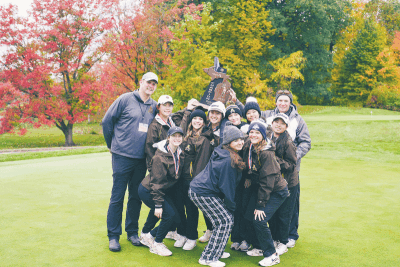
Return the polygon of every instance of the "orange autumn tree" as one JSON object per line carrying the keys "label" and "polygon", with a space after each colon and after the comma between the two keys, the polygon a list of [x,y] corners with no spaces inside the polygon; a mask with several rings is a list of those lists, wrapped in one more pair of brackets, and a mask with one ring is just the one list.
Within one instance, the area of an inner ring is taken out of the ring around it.
{"label": "orange autumn tree", "polygon": [[377,84],[376,88],[372,91],[368,99],[367,104],[368,106],[396,110],[400,110],[400,32],[396,32],[394,36],[393,43],[390,48],[386,48],[378,55],[377,59],[383,67],[378,72],[380,78],[383,82]]}

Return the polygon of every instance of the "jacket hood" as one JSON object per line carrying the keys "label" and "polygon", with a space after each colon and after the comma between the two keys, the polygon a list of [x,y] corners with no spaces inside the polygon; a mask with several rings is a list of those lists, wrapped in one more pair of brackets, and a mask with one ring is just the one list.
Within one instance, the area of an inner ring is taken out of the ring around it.
{"label": "jacket hood", "polygon": [[[161,125],[170,127],[159,115],[158,113],[155,117],[155,120]],[[168,117],[168,120],[170,124],[172,127],[176,126],[175,124],[171,118],[172,117]]]}
{"label": "jacket hood", "polygon": [[264,148],[261,150],[268,150],[275,151],[275,144],[270,140],[272,139],[268,138],[266,139],[267,143],[265,147],[264,145]]}
{"label": "jacket hood", "polygon": [[[163,152],[165,153],[169,153],[170,152],[165,149],[166,142],[167,144],[167,139],[163,140],[154,144],[153,145],[154,148],[158,149]],[[178,154],[181,154],[182,152],[182,150],[179,146],[177,149]]]}

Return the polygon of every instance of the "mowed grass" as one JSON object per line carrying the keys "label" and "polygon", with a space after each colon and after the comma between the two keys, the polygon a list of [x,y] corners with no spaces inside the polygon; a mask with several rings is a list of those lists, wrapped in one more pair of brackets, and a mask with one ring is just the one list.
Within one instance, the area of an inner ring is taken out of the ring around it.
{"label": "mowed grass", "polygon": [[[17,134],[6,134],[0,135],[0,149],[15,149],[26,148],[49,147],[62,147],[65,143],[65,137],[61,130],[55,127],[48,127],[34,128],[30,127],[25,135],[21,136]],[[80,123],[74,125],[73,132],[73,139],[75,144],[79,146],[95,146],[106,145],[104,139],[100,123]]]}
{"label": "mowed grass", "polygon": [[[400,116],[395,111],[371,116],[368,110],[359,110],[360,114],[352,114],[353,108],[338,115],[336,120],[327,121],[327,117],[334,117],[334,107],[327,113],[323,113],[327,108],[316,107],[304,115],[312,136],[313,148],[302,161],[300,177],[301,189],[300,238],[295,247],[281,257],[281,263],[277,266],[400,266],[400,145],[399,136]],[[0,266],[200,266],[197,261],[205,245],[200,243],[192,252],[175,249],[171,240],[164,240],[173,253],[172,257],[161,257],[150,253],[146,247],[133,247],[126,239],[126,232],[121,237],[122,252],[113,253],[108,250],[106,218],[112,184],[111,156],[107,153],[78,155],[0,163],[0,239]],[[261,257],[249,257],[242,253],[229,251],[230,241],[227,250],[232,256],[224,261],[229,266],[257,266]],[[149,209],[143,205],[140,223],[142,228]],[[206,229],[202,217],[199,226],[199,235]]]}

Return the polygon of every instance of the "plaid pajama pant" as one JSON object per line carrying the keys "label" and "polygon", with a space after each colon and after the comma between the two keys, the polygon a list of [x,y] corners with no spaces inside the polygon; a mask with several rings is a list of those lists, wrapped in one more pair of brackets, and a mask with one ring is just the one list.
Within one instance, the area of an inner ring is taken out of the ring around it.
{"label": "plaid pajama pant", "polygon": [[224,251],[233,226],[233,214],[229,212],[224,204],[220,198],[216,197],[204,197],[199,195],[195,193],[189,188],[189,197],[193,202],[205,215],[211,222],[213,226],[212,234],[207,245],[202,253],[200,259],[207,261],[216,261],[220,259]]}

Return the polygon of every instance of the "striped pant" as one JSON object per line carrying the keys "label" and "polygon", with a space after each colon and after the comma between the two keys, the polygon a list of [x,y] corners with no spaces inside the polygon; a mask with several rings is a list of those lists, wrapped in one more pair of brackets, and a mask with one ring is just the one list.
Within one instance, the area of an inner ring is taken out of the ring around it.
{"label": "striped pant", "polygon": [[189,197],[193,202],[205,215],[211,222],[213,226],[213,231],[208,243],[203,252],[200,259],[208,261],[216,261],[220,259],[224,251],[233,226],[233,214],[228,211],[225,206],[221,199],[217,197],[204,197],[199,195],[195,193],[189,188]]}

